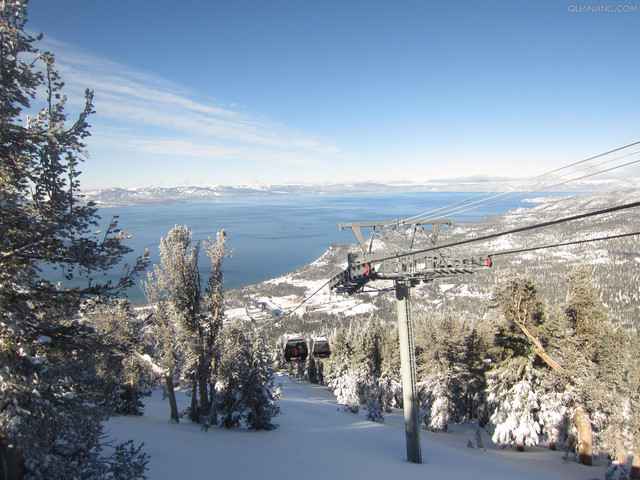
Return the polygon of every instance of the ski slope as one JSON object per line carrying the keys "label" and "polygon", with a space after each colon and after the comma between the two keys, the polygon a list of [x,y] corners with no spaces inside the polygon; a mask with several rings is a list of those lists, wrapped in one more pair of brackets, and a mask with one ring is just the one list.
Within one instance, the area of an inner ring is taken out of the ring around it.
{"label": "ski slope", "polygon": [[[136,443],[145,442],[144,451],[151,456],[147,474],[148,480],[176,480],[184,478],[265,479],[300,478],[307,480],[348,479],[467,479],[482,480],[507,479],[511,480],[564,479],[589,480],[603,475],[607,465],[587,467],[563,460],[563,453],[550,451],[543,447],[530,448],[522,454],[512,449],[501,450],[491,445],[489,434],[483,431],[482,441],[486,449],[468,448],[469,441],[475,442],[475,427],[471,425],[454,425],[451,433],[434,433],[422,430],[423,465],[406,462],[406,449],[403,417],[401,410],[385,416],[385,423],[379,424],[365,420],[363,414],[356,415],[342,411],[328,388],[301,382],[294,382],[280,375],[275,382],[282,384],[282,396],[278,403],[282,412],[273,420],[279,427],[272,431],[250,431],[244,428],[229,430],[215,428],[205,431],[198,426],[185,421],[179,424],[169,422],[169,405],[160,392],[154,392],[153,396],[145,399],[145,417],[114,417],[105,424],[110,438],[121,440],[134,439]],[[183,409],[188,405],[189,397],[178,391],[179,408]]]}

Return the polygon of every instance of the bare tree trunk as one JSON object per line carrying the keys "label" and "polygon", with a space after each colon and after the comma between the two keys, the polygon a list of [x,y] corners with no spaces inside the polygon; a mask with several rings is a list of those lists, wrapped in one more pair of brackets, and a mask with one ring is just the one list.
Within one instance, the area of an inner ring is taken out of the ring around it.
{"label": "bare tree trunk", "polygon": [[213,400],[210,404],[210,408],[207,420],[207,426],[213,425],[217,425],[218,421],[217,415],[218,411],[218,406],[214,396]]}
{"label": "bare tree trunk", "polygon": [[579,463],[588,466],[592,466],[593,448],[593,437],[591,423],[588,413],[582,406],[578,406],[574,415],[574,422],[578,429],[578,453]]}
{"label": "bare tree trunk", "polygon": [[200,392],[200,410],[199,414],[203,416],[208,415],[210,408],[209,404],[208,387],[209,370],[207,367],[205,356],[202,354],[200,354],[198,360],[198,385]]}
{"label": "bare tree trunk", "polygon": [[21,480],[24,476],[24,461],[21,455],[13,448],[5,447],[0,440],[0,480]]}
{"label": "bare tree trunk", "polygon": [[177,406],[173,381],[172,376],[168,373],[165,377],[165,381],[168,393],[169,400],[170,406],[170,419],[175,422],[179,424],[179,416]]}
{"label": "bare tree trunk", "polygon": [[193,422],[198,422],[198,406],[197,397],[198,379],[197,370],[192,373],[192,384],[191,401],[189,419]]}
{"label": "bare tree trunk", "polygon": [[630,480],[640,480],[640,441],[636,440],[633,457],[630,473]]}
{"label": "bare tree trunk", "polygon": [[628,450],[624,445],[624,441],[623,436],[621,429],[619,425],[616,426],[615,441],[615,457],[618,462],[621,466],[627,465],[629,459],[629,455]]}

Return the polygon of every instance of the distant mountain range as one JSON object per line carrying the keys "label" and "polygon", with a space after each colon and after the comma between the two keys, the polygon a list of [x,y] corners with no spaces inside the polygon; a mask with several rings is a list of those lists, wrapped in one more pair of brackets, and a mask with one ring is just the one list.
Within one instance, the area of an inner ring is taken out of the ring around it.
{"label": "distant mountain range", "polygon": [[[512,184],[514,180],[504,181],[477,181],[438,182],[417,184],[401,183],[375,183],[371,182],[355,183],[342,183],[319,185],[308,185],[298,184],[242,186],[196,186],[121,188],[104,188],[82,192],[85,201],[92,201],[97,205],[103,207],[150,204],[159,204],[209,200],[226,197],[281,195],[321,195],[420,192],[455,191],[471,191],[484,192],[498,190]],[[591,181],[573,182],[565,186],[553,187],[553,191],[567,190],[576,191],[611,191],[640,186],[640,179],[616,179]]]}

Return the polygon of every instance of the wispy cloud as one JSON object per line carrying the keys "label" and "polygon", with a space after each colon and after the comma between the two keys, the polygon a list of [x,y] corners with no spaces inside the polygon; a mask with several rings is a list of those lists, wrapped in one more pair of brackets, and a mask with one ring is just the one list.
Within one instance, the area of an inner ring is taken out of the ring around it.
{"label": "wispy cloud", "polygon": [[325,159],[339,153],[339,149],[326,139],[299,132],[287,126],[260,116],[249,114],[232,104],[217,105],[200,101],[197,92],[125,65],[93,56],[68,45],[49,41],[70,96],[80,99],[82,90],[89,87],[95,91],[95,105],[98,116],[93,120],[104,137],[94,136],[91,143],[105,149],[108,145],[119,152],[142,153],[155,155],[234,160],[240,164],[258,160],[279,165],[319,165]]}

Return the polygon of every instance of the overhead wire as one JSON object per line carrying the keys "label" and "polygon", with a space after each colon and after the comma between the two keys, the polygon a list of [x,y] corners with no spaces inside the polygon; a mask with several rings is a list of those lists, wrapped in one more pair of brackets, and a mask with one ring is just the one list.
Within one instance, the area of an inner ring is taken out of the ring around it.
{"label": "overhead wire", "polygon": [[[456,211],[454,214],[458,214],[463,213],[482,207],[490,206],[499,203],[534,193],[543,191],[570,183],[579,180],[585,179],[597,175],[635,164],[640,163],[640,159],[638,159],[624,164],[611,167],[607,169],[581,176],[582,177],[573,178],[547,186],[547,187],[518,193],[502,199],[491,202],[484,203],[478,206]],[[632,154],[638,153],[637,151]]]}
{"label": "overhead wire", "polygon": [[536,229],[588,218],[638,207],[640,206],[640,201],[630,203],[607,208],[585,213],[530,225],[479,237],[452,242],[448,244],[430,247],[405,253],[398,253],[385,257],[374,260],[378,262],[410,256],[421,253],[473,243],[486,241],[507,235],[529,231]]}
{"label": "overhead wire", "polygon": [[[640,206],[640,202],[633,203],[604,209],[531,225],[493,234],[413,251],[406,253],[395,254],[375,261],[383,261],[461,245],[489,240],[503,236],[527,231],[619,211]],[[525,195],[546,190],[638,163],[640,163],[640,159],[622,164],[575,178],[571,178],[546,187],[519,193],[515,195],[488,203],[480,201],[472,203],[467,203],[490,195],[501,191],[497,189],[452,204],[402,220],[402,222],[409,222],[439,213],[458,214],[478,208],[495,204]],[[517,187],[547,176],[628,148],[640,144],[639,140],[544,173],[506,186],[512,191]],[[572,245],[609,239],[626,237],[640,234],[640,232],[629,233],[587,240],[582,240],[504,252],[497,252],[491,256],[505,255],[541,249]],[[619,156],[582,169],[555,177],[556,179],[583,171],[593,169],[608,163],[640,153],[640,150],[631,153]],[[295,312],[323,289],[331,280],[327,280],[309,296],[303,299],[301,303],[279,318],[285,318]],[[504,192],[482,200],[486,201],[506,195],[511,192]],[[377,299],[384,291],[369,300]],[[481,204],[471,208],[471,206],[479,203]],[[451,210],[454,206],[459,208]]]}
{"label": "overhead wire", "polygon": [[339,267],[335,267],[330,275],[323,279],[324,283],[313,293],[307,297],[302,300],[294,309],[287,312],[280,317],[280,319],[283,319],[294,313],[314,296],[322,290],[325,286],[329,284],[331,278],[342,269]]}
{"label": "overhead wire", "polygon": [[[456,214],[463,213],[457,210],[505,195],[515,190],[519,187],[523,187],[532,182],[573,167],[640,144],[640,140],[604,152],[543,173],[527,179],[520,180],[493,190],[479,194],[463,200],[402,220],[408,222],[424,218],[435,215]],[[632,153],[617,157],[606,161],[594,166],[586,167],[587,170],[638,153],[637,151]],[[566,183],[560,183],[543,188],[533,189],[524,194],[528,194],[549,189]],[[585,177],[569,179],[567,183],[585,178]],[[577,172],[573,171],[553,178],[560,178],[569,174]],[[612,169],[592,174],[594,175],[604,173]],[[624,164],[615,168],[621,168],[629,164]],[[544,185],[541,181],[536,185]],[[476,207],[486,206],[484,203]],[[504,189],[510,190],[504,193]],[[503,199],[505,201],[513,197]]]}
{"label": "overhead wire", "polygon": [[625,233],[600,237],[573,241],[534,247],[525,248],[493,253],[489,256],[493,257],[509,255],[534,251],[538,250],[570,246],[606,240],[610,240],[640,235],[640,231]]}

